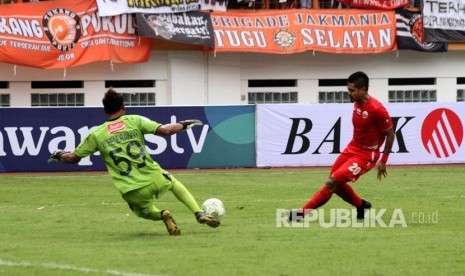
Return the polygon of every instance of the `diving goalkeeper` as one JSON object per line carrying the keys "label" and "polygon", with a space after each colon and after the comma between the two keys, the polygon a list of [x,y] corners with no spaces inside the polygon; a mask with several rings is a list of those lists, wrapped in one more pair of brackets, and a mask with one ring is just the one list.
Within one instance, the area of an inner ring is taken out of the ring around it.
{"label": "diving goalkeeper", "polygon": [[188,120],[167,124],[161,124],[139,115],[125,115],[125,108],[123,95],[110,88],[105,94],[102,101],[104,110],[109,117],[107,121],[92,130],[89,134],[77,147],[73,152],[58,150],[51,155],[50,161],[59,161],[65,163],[78,163],[80,159],[99,151],[115,186],[134,213],[141,218],[157,221],[162,220],[170,235],[180,235],[180,229],[168,210],[159,210],[154,203],[154,198],[157,198],[167,191],[171,191],[176,197],[194,213],[197,221],[201,224],[206,224],[211,227],[218,227],[220,222],[211,216],[204,214],[193,196],[182,183],[169,173],[161,168],[159,164],[153,160],[146,150],[144,139],[144,134],[154,134],[162,136],[169,136],[197,125],[203,125],[199,120]]}

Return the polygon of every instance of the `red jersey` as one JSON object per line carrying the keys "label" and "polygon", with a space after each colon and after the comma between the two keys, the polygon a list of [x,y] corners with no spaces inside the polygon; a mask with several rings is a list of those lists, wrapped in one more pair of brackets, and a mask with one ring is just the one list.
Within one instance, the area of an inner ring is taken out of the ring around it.
{"label": "red jersey", "polygon": [[348,146],[349,148],[354,147],[369,150],[379,150],[385,140],[385,135],[383,132],[393,127],[392,119],[383,105],[376,99],[370,96],[367,102],[361,105],[357,102],[354,103],[354,108],[352,121],[354,129],[353,132],[353,137]]}

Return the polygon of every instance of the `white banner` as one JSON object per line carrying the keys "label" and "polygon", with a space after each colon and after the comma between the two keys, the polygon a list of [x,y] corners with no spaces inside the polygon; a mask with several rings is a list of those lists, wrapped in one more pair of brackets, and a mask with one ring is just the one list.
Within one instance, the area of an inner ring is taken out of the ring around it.
{"label": "white banner", "polygon": [[434,1],[423,1],[423,7],[422,11],[423,15],[423,27],[430,29],[439,29],[450,30],[465,31],[465,0],[436,0]]}
{"label": "white banner", "polygon": [[122,0],[97,0],[98,7],[100,16],[111,16],[129,13],[148,13],[152,14],[159,13],[175,13],[193,11],[200,10],[201,6],[200,0],[185,0],[148,1]]}
{"label": "white banner", "polygon": [[[257,105],[257,167],[304,166],[330,166],[352,138],[353,131],[352,120],[353,104],[274,104]],[[429,164],[452,163],[465,163],[464,127],[465,117],[465,103],[386,103],[385,106],[393,119],[396,137],[389,159],[388,164]]]}
{"label": "white banner", "polygon": [[194,0],[174,0],[152,1],[121,0],[97,0],[98,7],[100,16],[113,16],[122,14],[133,13],[159,14],[168,13],[179,13],[202,10],[203,11],[226,11],[228,2],[227,0],[212,0],[208,1]]}

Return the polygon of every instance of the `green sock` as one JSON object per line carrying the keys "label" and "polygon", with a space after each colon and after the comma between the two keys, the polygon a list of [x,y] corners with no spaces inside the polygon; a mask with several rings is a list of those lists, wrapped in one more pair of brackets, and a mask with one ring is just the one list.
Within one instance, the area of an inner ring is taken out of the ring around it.
{"label": "green sock", "polygon": [[151,211],[147,216],[148,219],[155,220],[155,221],[162,220],[161,210],[158,209],[158,208],[153,207],[150,211]]}
{"label": "green sock", "polygon": [[193,196],[182,183],[178,181],[174,181],[172,191],[176,198],[189,208],[193,213],[202,211],[198,204]]}

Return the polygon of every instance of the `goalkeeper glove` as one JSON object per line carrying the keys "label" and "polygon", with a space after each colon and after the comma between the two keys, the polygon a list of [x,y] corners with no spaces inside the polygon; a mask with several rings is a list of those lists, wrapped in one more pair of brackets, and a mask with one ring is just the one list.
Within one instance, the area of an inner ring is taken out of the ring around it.
{"label": "goalkeeper glove", "polygon": [[53,162],[60,162],[61,160],[61,156],[66,153],[69,153],[69,151],[62,150],[58,150],[54,152],[53,153],[50,157],[49,156],[48,163]]}
{"label": "goalkeeper glove", "polygon": [[198,126],[203,125],[203,124],[204,123],[199,120],[193,119],[189,119],[191,120],[178,121],[180,122],[177,122],[183,126],[183,130],[186,130],[192,128],[193,126],[200,125]]}

